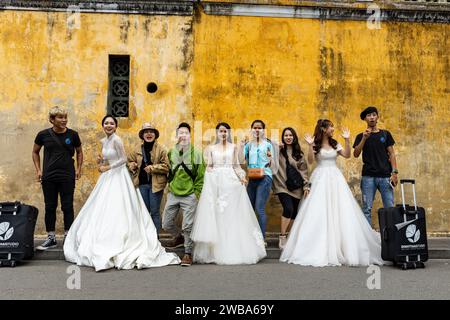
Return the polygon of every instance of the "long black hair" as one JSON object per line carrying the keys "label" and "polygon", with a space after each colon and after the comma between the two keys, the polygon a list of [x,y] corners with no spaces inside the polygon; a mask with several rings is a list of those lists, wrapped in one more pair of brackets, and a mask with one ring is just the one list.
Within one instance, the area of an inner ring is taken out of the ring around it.
{"label": "long black hair", "polygon": [[[317,155],[319,153],[321,148],[322,148],[322,141],[324,134],[325,130],[331,126],[333,126],[333,124],[330,120],[326,119],[319,119],[315,128],[314,135],[314,144],[313,149]],[[338,142],[334,139],[332,137],[328,137],[330,146],[334,149],[337,149],[337,146]]]}
{"label": "long black hair", "polygon": [[228,142],[232,143],[232,141],[231,128],[229,124],[225,122],[221,122],[217,124],[216,129],[216,143],[218,143],[219,142],[218,131],[221,126],[225,127],[228,131],[227,140]]}
{"label": "long black hair", "polygon": [[291,127],[287,127],[283,129],[281,138],[283,143],[283,147],[281,148],[281,152],[287,160],[287,146],[285,141],[284,140],[284,135],[286,131],[290,130],[293,136],[292,149],[292,157],[297,161],[299,161],[303,155],[300,144],[299,143],[298,136],[295,130]]}

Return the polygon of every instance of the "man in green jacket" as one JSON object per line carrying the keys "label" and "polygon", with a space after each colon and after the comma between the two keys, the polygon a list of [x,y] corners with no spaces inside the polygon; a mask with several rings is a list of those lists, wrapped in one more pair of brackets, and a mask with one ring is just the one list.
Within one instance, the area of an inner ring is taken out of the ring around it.
{"label": "man in green jacket", "polygon": [[[200,194],[203,186],[203,181],[205,170],[205,165],[202,152],[197,150],[191,145],[190,136],[191,129],[189,124],[182,122],[177,129],[177,133],[178,143],[169,151],[168,155],[170,164],[169,181],[169,191],[163,217],[163,229],[172,234],[175,237],[167,247],[171,248],[181,247],[184,243],[185,253],[181,263],[182,266],[190,266],[192,263],[192,255],[193,243],[190,236],[194,220],[195,212]],[[182,234],[174,222],[180,208],[183,214]]]}

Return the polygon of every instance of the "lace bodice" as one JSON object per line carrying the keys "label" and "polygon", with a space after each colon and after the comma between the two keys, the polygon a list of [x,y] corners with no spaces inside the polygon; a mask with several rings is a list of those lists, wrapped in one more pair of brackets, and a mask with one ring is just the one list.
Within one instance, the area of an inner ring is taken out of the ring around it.
{"label": "lace bodice", "polygon": [[336,149],[332,149],[326,150],[328,149],[321,148],[319,153],[316,157],[318,165],[319,166],[336,166],[336,160],[338,155],[338,151],[342,150],[342,145],[338,144]]}
{"label": "lace bodice", "polygon": [[245,173],[239,164],[236,145],[230,143],[224,148],[222,144],[218,144],[212,145],[208,147],[206,156],[208,168],[233,168],[238,177],[242,179],[245,175]]}
{"label": "lace bodice", "polygon": [[120,137],[113,133],[112,135],[101,140],[102,144],[102,153],[103,159],[107,161],[111,169],[117,168],[126,163],[127,159],[123,143]]}

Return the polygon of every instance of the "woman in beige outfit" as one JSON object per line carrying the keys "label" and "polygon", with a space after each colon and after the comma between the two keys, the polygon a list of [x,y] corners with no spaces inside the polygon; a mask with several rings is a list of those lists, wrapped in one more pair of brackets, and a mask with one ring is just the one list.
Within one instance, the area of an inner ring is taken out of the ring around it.
{"label": "woman in beige outfit", "polygon": [[132,178],[133,184],[140,192],[148,211],[159,234],[161,228],[160,205],[167,182],[167,178],[169,171],[169,159],[165,147],[159,144],[157,140],[159,136],[159,132],[154,126],[149,123],[144,123],[141,130],[139,132],[139,136],[142,141],[141,145],[137,146],[133,152],[129,154],[127,161],[127,166]]}
{"label": "woman in beige outfit", "polygon": [[[279,238],[279,246],[282,250],[286,242],[287,233],[291,226],[297,214],[301,198],[308,195],[310,188],[308,173],[307,163],[298,141],[298,136],[293,128],[287,126],[282,133],[282,142],[279,147],[280,151],[278,170],[273,179],[273,192],[278,195],[280,201],[283,207],[283,213],[281,219],[281,232]],[[287,171],[287,163],[286,158],[291,168]]]}

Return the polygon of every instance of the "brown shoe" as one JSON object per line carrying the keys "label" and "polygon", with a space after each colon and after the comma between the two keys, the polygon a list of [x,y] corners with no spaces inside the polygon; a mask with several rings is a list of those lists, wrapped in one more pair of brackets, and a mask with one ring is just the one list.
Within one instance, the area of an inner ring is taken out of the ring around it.
{"label": "brown shoe", "polygon": [[181,262],[181,266],[191,266],[192,264],[192,258],[191,254],[185,254],[182,259]]}
{"label": "brown shoe", "polygon": [[166,246],[168,248],[172,248],[172,249],[176,248],[181,247],[184,245],[184,238],[181,234],[179,235],[168,242]]}

